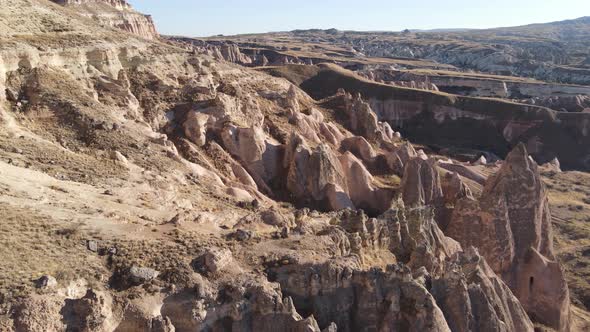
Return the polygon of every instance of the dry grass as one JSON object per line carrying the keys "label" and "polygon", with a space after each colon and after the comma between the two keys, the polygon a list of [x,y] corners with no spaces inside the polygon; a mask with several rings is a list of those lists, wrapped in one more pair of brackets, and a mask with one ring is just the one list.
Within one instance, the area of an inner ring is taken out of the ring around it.
{"label": "dry grass", "polygon": [[565,172],[558,174],[545,174],[545,181],[549,189],[549,197],[552,211],[555,234],[555,247],[560,259],[564,264],[573,303],[590,310],[590,174],[579,172]]}
{"label": "dry grass", "polygon": [[34,281],[44,275],[51,275],[55,277],[60,285],[66,285],[71,281],[83,278],[90,282],[96,281],[96,276],[105,273],[101,261],[86,248],[84,240],[78,230],[77,224],[63,225],[55,222],[49,218],[41,216],[30,210],[23,209],[2,203],[0,207],[1,214],[0,223],[0,304],[9,299],[24,296],[34,291]]}

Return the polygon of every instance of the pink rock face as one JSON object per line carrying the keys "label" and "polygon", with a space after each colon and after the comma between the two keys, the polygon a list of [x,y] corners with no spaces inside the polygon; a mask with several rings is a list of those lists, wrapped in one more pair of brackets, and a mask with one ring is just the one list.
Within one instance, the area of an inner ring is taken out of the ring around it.
{"label": "pink rock face", "polygon": [[365,137],[369,141],[376,141],[380,136],[384,136],[381,132],[377,116],[373,111],[368,103],[363,101],[360,95],[353,97],[347,94],[347,106],[346,108],[350,130],[357,135]]}
{"label": "pink rock face", "polygon": [[241,160],[248,164],[261,160],[262,156],[266,149],[265,136],[261,129],[257,128],[238,128],[234,126],[229,126],[221,132],[221,137],[225,147],[232,155],[237,156]]}
{"label": "pink rock face", "polygon": [[[476,249],[470,247],[460,254],[453,257],[451,261],[447,262],[442,277],[434,279],[432,292],[444,313],[452,331],[534,331],[533,324],[520,304],[508,287],[492,270]],[[461,266],[461,270],[456,268]]]}
{"label": "pink rock face", "polygon": [[362,162],[349,152],[347,152],[339,158],[346,178],[350,197],[356,208],[362,208],[371,211],[375,211],[379,212],[387,210],[390,206],[393,199],[393,191],[374,186],[374,181],[373,177],[365,167]]}
{"label": "pink rock face", "polygon": [[352,152],[356,156],[360,158],[365,162],[370,162],[377,155],[373,148],[367,140],[360,136],[351,137],[346,139],[342,141],[341,147],[343,150]]}
{"label": "pink rock face", "polygon": [[569,292],[559,263],[554,259],[551,217],[546,191],[539,174],[538,167],[534,161],[530,159],[524,145],[520,143],[508,156],[500,171],[488,180],[479,201],[469,198],[461,199],[455,208],[451,221],[446,230],[446,234],[457,240],[465,247],[473,246],[477,247],[495,272],[502,276],[533,319],[560,331],[569,331]]}
{"label": "pink rock face", "polygon": [[389,168],[393,170],[397,174],[401,176],[404,172],[406,164],[412,159],[418,156],[415,150],[412,145],[406,142],[404,143],[391,153],[387,154],[385,157]]}
{"label": "pink rock face", "polygon": [[302,137],[297,135],[293,135],[287,147],[283,163],[287,171],[286,187],[292,196],[297,200],[301,202],[325,202],[329,204],[329,209],[336,210],[348,207],[352,207],[352,203],[349,198],[347,185],[344,173],[337,157],[328,145],[321,145],[314,149],[309,148]]}
{"label": "pink rock face", "polygon": [[413,158],[405,166],[404,174],[402,184],[402,197],[405,204],[410,207],[414,206],[437,205],[443,197],[442,189],[439,175],[435,165],[436,161],[432,159],[425,160],[420,158]]}
{"label": "pink rock face", "polygon": [[375,184],[374,178],[361,161],[351,153],[347,152],[341,155],[330,146],[326,144],[321,144],[312,150],[301,136],[293,135],[287,145],[283,164],[287,172],[286,187],[290,194],[299,202],[305,202],[329,210],[339,210],[347,208],[362,208],[372,212],[381,213],[389,208],[394,194],[392,190],[387,188],[381,188]]}
{"label": "pink rock face", "polygon": [[445,203],[454,205],[458,200],[467,197],[473,197],[471,191],[465,184],[457,173],[450,172],[445,174],[445,176],[441,178],[441,186],[444,198]]}

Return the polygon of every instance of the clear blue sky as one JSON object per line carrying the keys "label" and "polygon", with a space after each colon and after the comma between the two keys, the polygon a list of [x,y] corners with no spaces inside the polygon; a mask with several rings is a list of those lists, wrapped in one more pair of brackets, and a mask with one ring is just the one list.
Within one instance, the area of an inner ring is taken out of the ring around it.
{"label": "clear blue sky", "polygon": [[406,0],[402,1],[392,0],[233,0],[130,0],[133,6],[141,12],[153,15],[160,33],[193,36],[208,36],[218,34],[233,34],[315,28],[335,28],[343,30],[382,30],[397,31],[405,29],[468,28],[485,28],[539,23],[590,16],[590,0]]}

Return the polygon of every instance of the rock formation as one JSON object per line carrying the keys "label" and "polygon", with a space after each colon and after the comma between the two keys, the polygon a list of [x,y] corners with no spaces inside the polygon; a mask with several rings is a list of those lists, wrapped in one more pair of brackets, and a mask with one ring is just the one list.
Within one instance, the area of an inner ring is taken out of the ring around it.
{"label": "rock formation", "polygon": [[405,167],[402,185],[402,196],[405,204],[409,206],[435,206],[440,204],[443,195],[440,178],[436,166],[436,160],[432,159],[425,160],[417,157],[408,161]]}
{"label": "rock formation", "polygon": [[[419,90],[411,91],[366,80],[351,72],[332,64],[325,63],[314,67],[306,81],[301,84],[302,89],[320,101],[338,95],[341,88],[336,82],[341,80],[349,83],[348,92],[354,95],[360,93],[380,122],[387,123],[395,130],[403,131],[404,137],[410,140],[442,147],[451,147],[477,151],[478,155],[482,150],[504,158],[519,142],[525,142],[532,156],[542,164],[558,157],[564,169],[586,170],[590,169],[588,144],[586,135],[590,121],[590,114],[582,112],[557,112],[545,107],[521,104],[497,99],[473,98]],[[542,88],[551,91],[552,85],[536,84]]]}
{"label": "rock formation", "polygon": [[[436,304],[435,300],[424,287],[412,278],[410,271],[398,270],[392,267],[386,271],[360,271],[357,262],[349,261],[344,263],[332,262],[317,266],[289,266],[275,271],[278,280],[285,292],[291,296],[296,306],[307,312],[312,312],[318,321],[320,327],[326,327],[334,323],[339,331],[401,330],[406,331],[450,331],[443,314]],[[408,307],[406,303],[415,304]],[[360,288],[366,291],[356,291]]]}
{"label": "rock formation", "polygon": [[[431,219],[420,225],[414,223],[424,219],[405,218],[405,214],[417,215],[409,210],[392,210],[378,219],[369,219],[362,214],[344,212],[338,225],[345,230],[344,239],[334,228],[330,233],[342,248],[341,254],[346,256],[349,251],[359,257],[369,257],[371,252],[377,252],[385,248],[390,248],[401,264],[389,266],[384,270],[363,271],[360,267],[363,263],[357,257],[333,259],[321,264],[292,264],[272,269],[272,274],[286,294],[292,297],[296,308],[313,314],[321,328],[334,325],[341,331],[365,331],[374,329],[418,331],[469,331],[474,329],[480,331],[533,331],[533,326],[525,312],[509,289],[486,264],[483,258],[473,248],[465,253],[457,253],[458,245],[443,235]],[[411,313],[406,311],[408,303],[420,304]],[[445,257],[452,260],[443,263]],[[408,262],[406,267],[400,262]]]}
{"label": "rock formation", "polygon": [[225,61],[242,65],[246,66],[252,64],[253,60],[249,56],[242,53],[238,45],[231,43],[221,43],[209,44],[204,42],[197,46],[195,45],[200,52],[210,55],[216,59],[220,61]]}
{"label": "rock formation", "polygon": [[586,95],[575,95],[573,96],[562,96],[538,97],[528,99],[520,100],[518,101],[520,102],[533,105],[537,105],[550,108],[558,111],[569,112],[590,112],[590,96]]}
{"label": "rock formation", "polygon": [[323,144],[312,150],[306,146],[303,140],[299,137],[293,136],[290,141],[285,157],[284,163],[287,167],[287,188],[297,199],[307,201],[325,202],[332,210],[338,210],[354,206],[348,194],[348,188],[345,174],[341,164],[337,157],[330,147]]}
{"label": "rock formation", "polygon": [[476,246],[495,272],[502,276],[527,311],[534,319],[560,331],[567,331],[569,327],[569,295],[563,272],[554,255],[551,219],[546,191],[540,177],[537,165],[529,156],[524,145],[520,143],[508,156],[500,171],[487,181],[480,199],[464,198],[457,203],[451,220],[446,229],[446,234],[457,240],[465,247]]}
{"label": "rock formation", "polygon": [[377,139],[378,127],[378,122],[377,117],[366,102],[363,101],[360,94],[357,94],[354,98],[349,95],[347,96],[349,105],[347,107],[348,115],[351,131],[357,135],[365,137],[370,141],[374,141]]}
{"label": "rock formation", "polygon": [[443,312],[452,331],[533,331],[533,325],[526,313],[508,287],[492,270],[487,264],[485,260],[472,246],[464,253],[455,257],[447,266],[442,277],[432,279],[432,292]]}
{"label": "rock formation", "polygon": [[[0,6],[0,236],[0,272],[0,295],[0,330],[5,331],[309,331],[533,331],[533,321],[564,331],[568,330],[568,290],[553,250],[547,198],[535,165],[521,145],[510,155],[497,175],[489,179],[479,200],[479,182],[496,165],[476,166],[449,159],[414,148],[380,118],[391,115],[390,124],[419,108],[401,97],[420,93],[428,103],[419,106],[421,117],[460,119],[468,99],[420,90],[397,88],[348,76],[336,85],[377,84],[378,94],[370,88],[355,97],[342,91],[317,101],[293,83],[262,71],[287,68],[244,68],[233,63],[252,65],[308,62],[316,59],[285,55],[287,50],[240,49],[239,44],[208,40],[202,46],[149,40],[142,27],[110,28],[133,13],[126,1],[66,1],[67,8],[45,1],[11,0]],[[375,95],[395,98],[391,114],[376,101]],[[528,123],[510,123],[514,138]],[[343,56],[362,57],[358,50],[343,48]],[[97,11],[97,21],[79,16]],[[543,148],[532,136],[527,145]],[[303,72],[319,68],[298,66]],[[21,13],[27,20],[8,13]]]}
{"label": "rock formation", "polygon": [[347,183],[347,188],[350,198],[356,208],[361,208],[369,211],[378,213],[387,210],[391,205],[394,194],[393,190],[386,188],[380,188],[376,186],[373,177],[360,160],[350,153],[346,153],[340,157],[340,160]]}
{"label": "rock formation", "polygon": [[147,39],[157,39],[159,35],[156,30],[155,25],[150,15],[144,15],[135,11],[127,1],[123,0],[50,0],[61,5],[69,6],[83,15],[98,21],[101,25],[120,29]]}

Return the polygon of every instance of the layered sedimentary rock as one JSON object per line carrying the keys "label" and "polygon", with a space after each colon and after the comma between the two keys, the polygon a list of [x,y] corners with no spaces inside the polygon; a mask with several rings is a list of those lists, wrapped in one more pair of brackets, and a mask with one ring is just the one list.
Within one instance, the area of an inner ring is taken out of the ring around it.
{"label": "layered sedimentary rock", "polygon": [[102,3],[110,5],[119,10],[128,9],[132,7],[124,0],[52,0],[52,1],[62,5],[77,5],[89,3]]}
{"label": "layered sedimentary rock", "polygon": [[[513,103],[496,99],[472,98],[427,91],[404,89],[376,83],[363,79],[351,72],[333,65],[321,64],[300,86],[314,98],[321,99],[337,95],[341,85],[349,86],[348,92],[355,94],[360,93],[377,117],[378,121],[386,122],[395,130],[403,131],[405,137],[413,141],[436,146],[483,150],[504,158],[518,142],[525,142],[528,150],[539,163],[545,163],[557,157],[565,169],[590,170],[588,143],[590,128],[590,114],[581,112],[557,112],[543,107]],[[340,81],[345,83],[333,84]]]}
{"label": "layered sedimentary rock", "polygon": [[381,80],[387,83],[403,87],[420,88],[426,91],[429,84],[436,86],[438,91],[465,96],[482,97],[489,97],[509,99],[522,103],[550,108],[557,111],[581,112],[590,107],[588,100],[590,90],[587,86],[540,82],[507,77],[500,77],[481,75],[471,75],[463,73],[437,72],[436,75],[424,73],[420,71],[403,71],[387,69],[374,69],[369,71],[373,80]]}
{"label": "layered sedimentary rock", "polygon": [[[45,9],[38,21],[67,19],[77,37],[61,32],[49,32],[59,43],[33,47],[21,35],[0,46],[0,176],[2,221],[0,231],[20,244],[3,247],[0,268],[20,273],[0,275],[10,286],[0,288],[0,330],[15,331],[289,331],[362,331],[385,330],[436,331],[531,331],[532,323],[506,283],[487,264],[479,254],[442,233],[438,213],[441,204],[455,208],[470,196],[459,172],[442,175],[438,162],[399,139],[387,124],[378,122],[371,106],[358,97],[338,115],[286,81],[176,47],[149,42],[123,32],[103,28],[64,9],[41,1],[9,0],[9,12],[26,9],[34,21],[38,5]],[[534,273],[533,296],[560,284],[543,243],[519,265],[526,277]],[[505,219],[532,213],[527,202],[515,198],[524,211],[510,205]],[[83,34],[90,27],[122,45],[105,45],[105,40]],[[537,306],[537,298],[514,288],[530,308]],[[513,188],[528,181],[517,181],[497,186]],[[360,137],[344,128],[352,128],[351,118]]]}
{"label": "layered sedimentary rock", "polygon": [[368,140],[374,142],[391,141],[396,138],[399,138],[399,134],[394,132],[388,124],[383,122],[378,121],[377,114],[372,110],[370,105],[362,99],[361,93],[357,93],[354,97],[350,94],[341,92],[344,99],[346,115],[348,119],[348,128],[357,135],[364,137]]}
{"label": "layered sedimentary rock", "polygon": [[[290,298],[283,298],[279,288],[263,280],[243,280],[233,285],[223,285],[218,288],[206,281],[201,279],[196,292],[188,289],[179,291],[166,297],[156,296],[131,301],[123,308],[114,305],[111,297],[107,294],[89,289],[85,295],[70,294],[66,296],[41,296],[25,300],[17,308],[15,324],[16,331],[60,331],[64,330],[105,331],[139,331],[162,332],[215,330],[266,331],[285,330],[307,332],[320,332],[314,317],[303,319],[297,312]],[[218,305],[212,296],[221,296],[225,298],[222,305]],[[240,312],[232,309],[236,307],[241,307]]]}
{"label": "layered sedimentary rock", "polygon": [[569,293],[561,267],[554,257],[551,218],[545,189],[540,177],[537,165],[529,156],[524,145],[519,144],[508,156],[500,171],[486,182],[480,201],[469,198],[462,199],[457,203],[451,220],[445,231],[450,236],[457,240],[465,247],[473,246],[477,247],[495,272],[502,276],[530,315],[536,320],[561,331],[567,331],[569,327]]}
{"label": "layered sedimentary rock", "polygon": [[[271,277],[280,283],[284,292],[293,298],[293,303],[299,311],[313,314],[321,328],[335,325],[339,331],[401,330],[408,331],[533,331],[532,324],[518,301],[501,279],[487,266],[484,260],[473,248],[466,253],[458,253],[459,247],[454,241],[445,237],[430,217],[419,209],[393,209],[377,219],[368,219],[365,215],[352,212],[344,212],[332,230],[323,232],[331,235],[341,249],[340,254],[349,257],[333,259],[321,264],[305,263],[292,264],[272,269]],[[391,250],[399,263],[382,269],[362,270],[363,258],[385,249]]]}
{"label": "layered sedimentary rock", "polygon": [[339,331],[369,331],[373,330],[406,331],[450,331],[443,314],[436,304],[435,300],[425,287],[414,280],[409,270],[397,270],[393,267],[386,271],[360,271],[358,263],[351,261],[347,262],[332,262],[317,266],[289,266],[276,271],[277,279],[287,293],[292,296],[296,307],[307,312],[313,313],[321,327],[326,327],[334,322]]}
{"label": "layered sedimentary rock", "polygon": [[452,331],[533,331],[533,325],[518,300],[503,281],[497,276],[487,264],[484,258],[473,248],[469,248],[465,253],[457,256],[448,263],[442,277],[432,279],[432,292],[445,316]]}
{"label": "layered sedimentary rock", "polygon": [[576,95],[574,96],[562,96],[540,97],[519,100],[519,102],[546,107],[559,111],[570,112],[590,112],[590,95]]}
{"label": "layered sedimentary rock", "polygon": [[120,29],[147,39],[155,39],[159,37],[154,23],[150,15],[146,15],[136,12],[127,1],[123,0],[51,0],[62,5],[69,6],[81,14],[98,21],[101,25]]}
{"label": "layered sedimentary rock", "polygon": [[239,47],[235,44],[224,44],[219,46],[215,46],[209,49],[209,50],[213,55],[216,59],[223,60],[230,62],[245,65],[251,64],[252,60],[246,55],[242,54]]}

